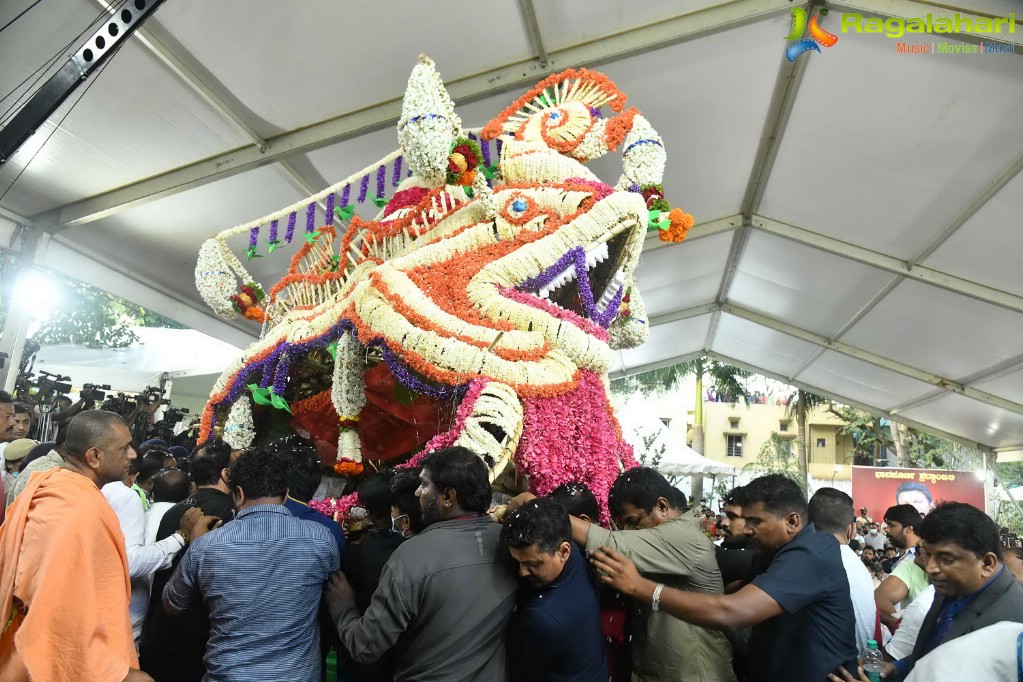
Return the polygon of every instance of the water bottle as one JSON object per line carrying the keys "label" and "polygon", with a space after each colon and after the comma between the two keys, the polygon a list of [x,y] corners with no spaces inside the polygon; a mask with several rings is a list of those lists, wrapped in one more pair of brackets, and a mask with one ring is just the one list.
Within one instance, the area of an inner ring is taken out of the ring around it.
{"label": "water bottle", "polygon": [[881,673],[883,666],[883,657],[876,641],[872,639],[867,641],[867,650],[862,661],[862,667],[867,678],[871,682],[882,682]]}

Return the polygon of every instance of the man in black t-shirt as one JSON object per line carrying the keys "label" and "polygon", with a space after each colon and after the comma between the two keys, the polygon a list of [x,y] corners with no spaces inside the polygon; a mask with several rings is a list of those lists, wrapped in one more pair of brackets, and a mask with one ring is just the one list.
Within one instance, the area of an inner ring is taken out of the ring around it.
{"label": "man in black t-shirt", "polygon": [[[208,608],[203,604],[197,604],[184,613],[176,616],[166,615],[162,603],[162,593],[180,559],[180,554],[170,568],[160,571],[155,574],[140,650],[142,668],[158,682],[200,682],[205,674],[203,659],[209,634]],[[184,513],[192,507],[201,507],[204,515],[213,516],[227,522],[234,517],[234,505],[226,479],[231,453],[230,446],[218,440],[207,444],[193,454],[189,469],[193,481],[197,487],[192,495],[168,510],[161,521],[156,537],[158,541],[172,534],[177,528]]]}
{"label": "man in black t-shirt", "polygon": [[741,490],[738,501],[746,524],[745,533],[750,536],[759,555],[771,558],[765,570],[735,594],[719,595],[682,592],[642,578],[628,559],[605,547],[594,553],[593,564],[604,582],[629,595],[688,622],[705,627],[732,629],[753,626],[749,659],[751,680],[767,682],[820,682],[840,666],[856,666],[855,617],[838,541],[829,533],[816,533],[812,524],[807,524],[807,501],[795,481],[779,474],[757,478]]}

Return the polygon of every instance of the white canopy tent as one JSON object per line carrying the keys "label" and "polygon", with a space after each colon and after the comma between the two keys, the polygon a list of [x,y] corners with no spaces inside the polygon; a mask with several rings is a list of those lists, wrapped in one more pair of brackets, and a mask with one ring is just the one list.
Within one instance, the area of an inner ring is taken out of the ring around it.
{"label": "white canopy tent", "polygon": [[[202,305],[191,281],[198,245],[212,233],[281,208],[380,158],[396,146],[393,127],[409,70],[421,51],[433,56],[467,125],[480,125],[547,73],[575,66],[598,67],[614,79],[663,135],[669,158],[665,194],[698,219],[685,244],[667,247],[651,241],[638,272],[653,332],[646,346],[617,354],[615,376],[708,355],[986,450],[1017,454],[1023,450],[1023,246],[1018,230],[1023,204],[1023,29],[1014,33],[886,36],[838,31],[845,12],[884,17],[1002,17],[1020,8],[1016,1],[840,0],[799,4],[784,0],[560,1],[392,3],[312,1],[300,3],[176,0],[166,3],[109,63],[88,91],[74,95],[0,172],[0,240],[43,266],[66,272],[234,344],[249,343],[259,331],[253,323],[220,321]],[[107,0],[49,0],[28,11],[0,40],[0,93],[6,93],[102,12]],[[790,9],[830,10],[821,25],[839,35],[839,44],[788,63],[784,57]],[[973,45],[983,40],[1013,47],[1013,54],[929,55],[899,53],[896,45],[943,41]],[[269,285],[285,266],[288,254],[253,262],[253,274]],[[0,7],[0,25],[28,7],[31,0],[11,0]],[[616,160],[601,160],[596,173],[614,180]]]}
{"label": "white canopy tent", "polygon": [[195,412],[201,409],[223,367],[238,355],[240,348],[193,330],[135,327],[134,331],[139,337],[139,342],[124,348],[92,348],[71,344],[63,344],[44,347],[37,353],[34,369],[70,376],[78,388],[84,383],[109,384],[113,392],[138,392],[149,386],[159,386],[167,379],[172,380],[171,395],[173,404]]}
{"label": "white canopy tent", "polygon": [[615,413],[622,428],[623,438],[633,447],[636,457],[650,466],[657,456],[656,469],[667,477],[679,477],[697,474],[736,475],[740,472],[730,465],[705,457],[677,439],[673,439],[665,425],[655,414],[641,395],[634,395],[616,407]]}

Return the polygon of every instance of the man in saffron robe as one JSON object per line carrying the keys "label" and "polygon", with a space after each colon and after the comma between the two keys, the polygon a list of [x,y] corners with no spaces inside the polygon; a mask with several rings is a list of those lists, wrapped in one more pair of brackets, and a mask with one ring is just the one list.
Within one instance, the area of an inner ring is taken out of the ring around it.
{"label": "man in saffron robe", "polygon": [[68,455],[65,466],[32,475],[24,491],[7,510],[7,519],[0,533],[0,682],[152,682],[138,667],[128,610],[130,592],[125,544],[116,515],[99,490],[105,484],[123,478],[135,456],[130,433],[121,416],[105,411],[87,411],[76,416],[69,426],[66,443]]}

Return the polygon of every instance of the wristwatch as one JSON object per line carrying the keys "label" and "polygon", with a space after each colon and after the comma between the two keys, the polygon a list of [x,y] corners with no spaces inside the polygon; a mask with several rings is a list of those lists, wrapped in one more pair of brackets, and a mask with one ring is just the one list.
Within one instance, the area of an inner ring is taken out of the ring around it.
{"label": "wristwatch", "polygon": [[651,610],[654,612],[659,612],[661,609],[660,600],[660,596],[665,586],[661,583],[658,583],[655,588],[652,596],[651,605]]}

